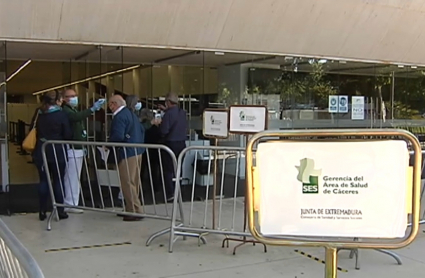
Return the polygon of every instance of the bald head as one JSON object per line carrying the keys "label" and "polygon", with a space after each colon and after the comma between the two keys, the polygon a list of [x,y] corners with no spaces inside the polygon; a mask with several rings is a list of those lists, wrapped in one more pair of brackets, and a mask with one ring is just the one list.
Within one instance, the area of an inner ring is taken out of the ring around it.
{"label": "bald head", "polygon": [[113,95],[109,100],[108,105],[110,109],[113,113],[118,109],[123,106],[126,106],[126,102],[125,101],[122,97],[123,96],[117,95]]}

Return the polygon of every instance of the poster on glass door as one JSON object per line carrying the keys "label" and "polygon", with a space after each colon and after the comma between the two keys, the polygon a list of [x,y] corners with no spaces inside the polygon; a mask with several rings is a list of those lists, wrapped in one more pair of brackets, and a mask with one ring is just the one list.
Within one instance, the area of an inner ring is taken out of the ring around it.
{"label": "poster on glass door", "polygon": [[351,112],[351,119],[354,120],[364,120],[365,118],[365,111],[364,107],[365,105],[364,96],[352,96]]}
{"label": "poster on glass door", "polygon": [[338,96],[334,95],[330,95],[329,98],[329,103],[328,112],[331,113],[338,113]]}
{"label": "poster on glass door", "polygon": [[338,112],[341,113],[348,113],[348,96],[338,96]]}

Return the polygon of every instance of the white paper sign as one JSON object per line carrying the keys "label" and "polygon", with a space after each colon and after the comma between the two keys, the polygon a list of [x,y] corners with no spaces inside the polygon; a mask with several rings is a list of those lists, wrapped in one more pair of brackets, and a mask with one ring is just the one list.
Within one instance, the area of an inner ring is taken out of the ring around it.
{"label": "white paper sign", "polygon": [[329,107],[328,109],[329,113],[337,113],[338,111],[338,96],[332,95],[330,95],[329,98]]}
{"label": "white paper sign", "polygon": [[205,110],[203,116],[203,132],[205,136],[227,138],[228,136],[228,112],[226,111],[221,111]]}
{"label": "white paper sign", "polygon": [[260,143],[256,154],[257,159],[256,163],[259,174],[261,200],[260,205],[260,221],[261,233],[265,235],[279,235],[341,237],[395,238],[404,237],[407,225],[406,200],[406,181],[409,155],[405,141],[377,141],[373,142],[276,142]]}
{"label": "white paper sign", "polygon": [[365,116],[364,115],[364,104],[365,104],[364,100],[364,96],[352,96],[351,113],[351,119],[354,120],[364,120]]}
{"label": "white paper sign", "polygon": [[348,96],[338,96],[338,112],[341,113],[348,113]]}
{"label": "white paper sign", "polygon": [[251,133],[257,133],[265,130],[266,126],[267,108],[262,106],[231,106],[230,109],[230,129],[229,127],[230,132]]}

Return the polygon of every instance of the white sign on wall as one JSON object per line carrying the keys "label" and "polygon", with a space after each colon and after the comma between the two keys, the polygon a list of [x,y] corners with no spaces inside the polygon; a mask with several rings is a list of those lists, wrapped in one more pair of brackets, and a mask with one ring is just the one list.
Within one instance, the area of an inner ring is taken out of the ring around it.
{"label": "white sign on wall", "polygon": [[267,121],[267,108],[264,106],[230,106],[230,124],[229,131],[235,133],[257,133],[265,130]]}
{"label": "white sign on wall", "polygon": [[206,109],[203,114],[203,135],[207,137],[228,138],[228,121],[229,119],[227,110],[210,110]]}
{"label": "white sign on wall", "polygon": [[329,113],[337,113],[338,111],[338,96],[332,95],[330,95],[329,98],[329,107],[328,109]]}
{"label": "white sign on wall", "polygon": [[260,186],[260,221],[261,233],[265,235],[282,235],[305,236],[391,238],[404,237],[407,225],[406,200],[406,182],[409,157],[405,141],[377,141],[372,142],[268,142],[259,144],[256,155]]}
{"label": "white sign on wall", "polygon": [[348,113],[348,96],[338,96],[338,112],[341,113]]}
{"label": "white sign on wall", "polygon": [[364,96],[352,96],[351,112],[351,119],[354,120],[364,120],[365,116],[364,106],[365,106]]}

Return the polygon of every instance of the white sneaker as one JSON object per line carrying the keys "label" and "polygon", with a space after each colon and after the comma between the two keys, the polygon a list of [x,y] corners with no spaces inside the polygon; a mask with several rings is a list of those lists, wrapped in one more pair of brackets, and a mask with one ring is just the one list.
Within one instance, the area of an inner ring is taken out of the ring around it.
{"label": "white sneaker", "polygon": [[85,212],[81,209],[73,208],[65,208],[65,212],[69,213],[80,214],[84,213]]}

